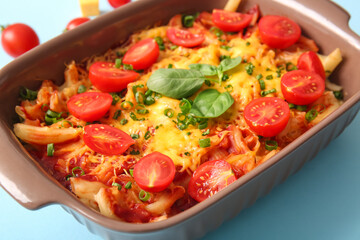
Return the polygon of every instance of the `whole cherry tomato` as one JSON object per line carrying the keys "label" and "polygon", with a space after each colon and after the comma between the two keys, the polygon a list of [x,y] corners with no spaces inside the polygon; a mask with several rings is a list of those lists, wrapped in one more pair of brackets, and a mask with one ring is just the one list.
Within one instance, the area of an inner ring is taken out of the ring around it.
{"label": "whole cherry tomato", "polygon": [[67,24],[66,29],[67,30],[71,30],[84,23],[91,20],[89,19],[91,18],[83,17],[78,17],[80,18],[76,18],[72,20]]}
{"label": "whole cherry tomato", "polygon": [[126,4],[130,2],[132,0],[108,0],[109,4],[114,8],[117,8]]}
{"label": "whole cherry tomato", "polygon": [[6,53],[13,57],[17,57],[21,55],[31,49],[39,45],[39,39],[37,35],[33,29],[27,25],[20,23],[16,23],[6,27],[2,27],[1,42],[4,49]]}

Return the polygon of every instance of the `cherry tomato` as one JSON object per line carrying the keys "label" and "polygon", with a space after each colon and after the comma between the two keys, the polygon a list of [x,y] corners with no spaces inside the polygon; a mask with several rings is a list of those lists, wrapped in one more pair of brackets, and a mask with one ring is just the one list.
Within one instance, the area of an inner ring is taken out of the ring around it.
{"label": "cherry tomato", "polygon": [[319,75],[325,80],[326,78],[325,71],[321,61],[316,53],[311,51],[309,51],[300,55],[297,66],[299,70],[303,70],[313,72]]}
{"label": "cherry tomato", "polygon": [[138,185],[143,189],[150,192],[158,192],[162,191],[168,187],[174,179],[176,170],[175,171],[175,166],[171,158],[161,153],[157,152],[152,153],[147,155],[141,159],[135,164],[133,174],[135,180]]}
{"label": "cherry tomato", "polygon": [[114,63],[102,62],[96,62],[90,66],[89,73],[89,78],[92,83],[95,87],[101,91],[106,92],[119,92],[127,87],[128,84],[134,81],[138,78],[139,74],[137,72],[130,70],[125,70],[118,68],[116,68]]}
{"label": "cherry tomato", "polygon": [[286,17],[273,15],[269,15],[261,18],[258,26],[260,35],[262,42],[273,48],[283,49],[289,47],[298,41],[301,35],[301,30],[298,24]]}
{"label": "cherry tomato", "polygon": [[89,19],[91,18],[83,17],[78,17],[80,18],[76,18],[72,20],[67,24],[66,29],[67,30],[71,30],[84,23],[91,20]]}
{"label": "cherry tomato", "polygon": [[238,32],[247,27],[251,22],[253,18],[253,15],[249,14],[244,14],[237,12],[225,11],[227,10],[214,9],[212,15],[213,21],[215,25],[219,28],[224,31],[233,32]]}
{"label": "cherry tomato", "polygon": [[156,62],[160,52],[159,47],[155,40],[151,38],[149,38],[140,41],[131,47],[125,54],[123,58],[123,63],[126,64],[130,64],[134,67],[133,68],[137,70],[141,70],[149,68],[153,64]]}
{"label": "cherry tomato", "polygon": [[39,39],[37,35],[34,30],[30,27],[24,24],[20,23],[16,23],[8,26],[2,31],[1,38],[1,42],[4,49],[6,53],[13,57],[17,57],[21,55],[31,49],[39,45]]}
{"label": "cherry tomato", "polygon": [[118,155],[123,153],[132,145],[136,143],[128,134],[117,128],[104,124],[93,124],[85,126],[83,138],[86,145],[94,151],[101,154],[106,155]]}
{"label": "cherry tomato", "polygon": [[288,122],[290,115],[290,110],[287,102],[279,98],[275,97],[264,97],[262,98],[254,99],[245,107],[244,112],[244,117],[246,122],[252,131],[253,131],[257,134],[264,137],[272,137],[280,133],[286,126]]}
{"label": "cherry tomato", "polygon": [[315,101],[320,97],[321,97],[325,89],[325,82],[320,75],[312,72],[301,70],[296,70],[287,73],[282,76],[281,81],[281,89],[284,96],[287,101],[294,104],[299,105],[307,105]]}
{"label": "cherry tomato", "polygon": [[109,4],[114,8],[117,8],[130,2],[132,0],[108,0]]}
{"label": "cherry tomato", "polygon": [[191,197],[197,201],[200,202],[205,200],[235,181],[236,179],[235,175],[232,170],[231,165],[227,162],[223,160],[214,160],[203,163],[199,166],[195,171],[189,182],[188,188],[188,192]]}
{"label": "cherry tomato", "polygon": [[87,92],[79,94],[73,96],[68,100],[67,105],[69,112],[76,117],[80,119],[88,122],[92,122],[100,119],[106,114],[110,107],[113,100],[112,96],[108,93],[90,92]]}
{"label": "cherry tomato", "polygon": [[186,30],[183,30],[175,28],[168,28],[166,34],[170,41],[175,44],[180,46],[187,47],[194,47],[202,44],[205,39],[204,35],[198,34],[194,34]]}

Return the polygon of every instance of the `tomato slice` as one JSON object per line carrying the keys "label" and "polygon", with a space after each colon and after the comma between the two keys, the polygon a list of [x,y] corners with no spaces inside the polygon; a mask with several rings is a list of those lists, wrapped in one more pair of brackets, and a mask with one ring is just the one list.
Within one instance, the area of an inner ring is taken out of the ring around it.
{"label": "tomato slice", "polygon": [[84,23],[90,21],[90,18],[86,17],[81,17],[73,19],[67,24],[66,29],[67,30],[71,30]]}
{"label": "tomato slice", "polygon": [[128,134],[117,128],[104,124],[93,124],[85,126],[84,131],[83,139],[86,145],[94,151],[101,154],[106,155],[118,155],[123,153],[132,145],[136,143]]}
{"label": "tomato slice", "polygon": [[168,187],[174,179],[176,170],[175,171],[175,166],[171,158],[159,152],[154,152],[147,155],[141,159],[135,164],[133,174],[135,180],[138,185],[143,189],[150,192],[158,192],[162,191]]}
{"label": "tomato slice", "polygon": [[111,95],[107,93],[93,92],[87,92],[79,94],[73,96],[68,100],[67,105],[69,112],[76,117],[80,119],[88,122],[92,122],[100,119],[107,113],[110,108],[113,99]]}
{"label": "tomato slice", "polygon": [[205,200],[235,181],[236,179],[235,175],[232,170],[231,165],[227,162],[223,160],[214,160],[203,163],[199,166],[195,171],[189,182],[188,188],[188,192],[191,197],[197,201],[200,202]]}
{"label": "tomato slice", "polygon": [[201,45],[205,39],[204,35],[200,34],[194,34],[186,30],[183,30],[175,28],[168,28],[166,34],[170,41],[175,44],[180,46],[187,47],[193,47]]}
{"label": "tomato slice", "polygon": [[259,22],[259,31],[262,42],[273,48],[283,49],[289,47],[298,41],[301,35],[301,29],[297,23],[286,17],[273,15],[269,15],[261,18]]}
{"label": "tomato slice", "polygon": [[219,28],[224,31],[233,32],[238,32],[247,27],[251,22],[253,18],[253,15],[249,14],[245,14],[237,12],[225,11],[227,10],[214,9],[212,15],[213,23]]}
{"label": "tomato slice", "polygon": [[95,87],[101,91],[106,92],[119,92],[127,87],[128,84],[134,81],[138,78],[139,74],[137,72],[129,70],[125,70],[118,68],[116,68],[114,63],[102,62],[96,62],[90,66],[89,73],[89,78],[92,83]]}
{"label": "tomato slice", "polygon": [[245,107],[244,112],[244,117],[246,122],[252,131],[253,131],[257,134],[264,137],[272,137],[280,133],[286,126],[288,122],[290,115],[290,110],[287,102],[279,98],[275,97],[264,97],[262,98],[254,99]]}
{"label": "tomato slice", "polygon": [[325,71],[323,65],[321,61],[316,53],[312,51],[307,51],[309,52],[304,52],[304,53],[300,55],[297,66],[299,70],[303,70],[313,72],[319,75],[325,80],[326,78]]}
{"label": "tomato slice", "polygon": [[287,101],[294,104],[299,105],[307,105],[315,101],[323,95],[325,88],[325,82],[320,75],[312,72],[301,70],[297,70],[293,71],[287,73],[282,76],[281,81],[281,89],[284,96]]}
{"label": "tomato slice", "polygon": [[123,63],[126,64],[130,64],[134,67],[133,68],[137,70],[141,70],[146,69],[150,67],[156,62],[160,52],[159,47],[155,40],[151,38],[149,38],[140,41],[131,47],[126,53],[123,58]]}

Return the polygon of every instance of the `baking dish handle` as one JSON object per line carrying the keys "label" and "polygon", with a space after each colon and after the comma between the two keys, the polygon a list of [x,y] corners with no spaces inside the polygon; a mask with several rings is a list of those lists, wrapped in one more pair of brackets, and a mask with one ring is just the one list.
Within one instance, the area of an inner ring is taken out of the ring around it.
{"label": "baking dish handle", "polygon": [[[39,165],[29,157],[16,138],[9,128],[3,126],[0,129],[0,149],[1,153],[0,160],[0,184],[15,200],[28,209],[36,209],[51,203],[59,202],[60,196],[64,197],[63,191],[66,191],[56,182],[51,180]],[[5,125],[2,122],[1,125]]]}

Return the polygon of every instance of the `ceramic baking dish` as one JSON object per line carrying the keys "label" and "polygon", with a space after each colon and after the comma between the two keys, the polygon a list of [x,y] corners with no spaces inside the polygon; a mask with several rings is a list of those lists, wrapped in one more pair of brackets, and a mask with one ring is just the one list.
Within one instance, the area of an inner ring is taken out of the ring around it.
{"label": "ceramic baking dish", "polygon": [[53,203],[59,204],[92,232],[108,239],[189,239],[198,238],[217,227],[224,221],[236,215],[243,209],[254,203],[257,198],[266,194],[275,186],[302,167],[305,162],[311,159],[346,127],[354,118],[360,107],[360,72],[356,71],[360,54],[360,37],[353,33],[348,26],[349,15],[339,7],[327,0],[245,0],[240,9],[247,9],[258,3],[263,14],[275,14],[289,16],[301,25],[304,34],[313,39],[320,45],[322,54],[327,54],[337,47],[341,49],[344,59],[337,71],[332,74],[331,80],[343,86],[345,94],[345,103],[332,114],[289,145],[279,153],[211,198],[181,213],[162,222],[142,224],[135,224],[120,222],[106,217],[82,204],[76,197],[57,182],[47,173],[25,151],[21,144],[12,132],[13,119],[17,117],[14,111],[20,86],[25,86],[32,89],[38,88],[44,79],[52,79],[59,85],[63,80],[64,64],[73,60],[80,60],[88,56],[102,53],[115,44],[125,40],[134,31],[141,29],[159,21],[166,23],[169,18],[178,13],[190,13],[224,7],[226,0],[145,0],[132,3],[98,18],[43,44],[15,60],[0,70],[0,185],[16,200],[26,208],[35,209]]}

